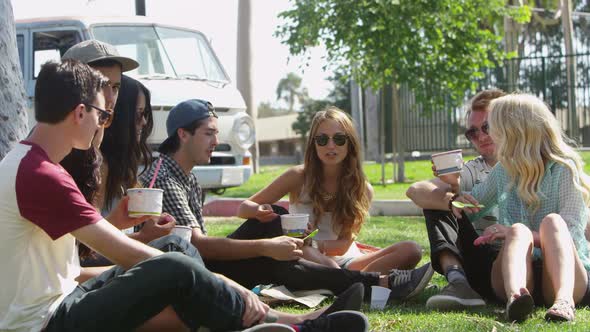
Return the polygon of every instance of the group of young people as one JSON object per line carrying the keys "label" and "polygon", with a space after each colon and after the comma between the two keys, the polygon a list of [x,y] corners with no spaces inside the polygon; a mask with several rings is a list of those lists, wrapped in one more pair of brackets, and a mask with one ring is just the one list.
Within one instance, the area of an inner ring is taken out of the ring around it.
{"label": "group of young people", "polygon": [[[247,220],[226,238],[208,236],[201,206],[201,189],[192,168],[209,163],[218,141],[218,124],[214,106],[202,99],[182,101],[170,111],[166,124],[168,138],[161,144],[155,161],[146,143],[153,126],[149,90],[139,82],[121,74],[138,67],[137,61],[119,55],[113,46],[93,40],[75,45],[63,55],[62,63],[46,63],[39,73],[35,94],[35,114],[38,124],[29,137],[17,145],[0,163],[0,252],[7,267],[0,272],[5,285],[0,292],[0,330],[45,331],[104,330],[181,331],[207,327],[214,330],[323,331],[367,331],[368,321],[358,310],[374,284],[391,289],[390,302],[404,301],[422,292],[435,271],[445,275],[449,283],[440,293],[429,298],[426,307],[446,310],[482,306],[486,300],[506,303],[509,320],[524,320],[536,304],[548,304],[547,320],[574,320],[576,304],[590,304],[588,240],[584,237],[590,188],[580,161],[548,108],[538,98],[524,94],[506,95],[501,90],[486,90],[476,95],[468,106],[466,137],[481,155],[465,164],[460,174],[442,176],[412,185],[406,194],[423,209],[431,248],[431,263],[415,268],[422,258],[422,248],[413,241],[398,242],[385,248],[367,247],[355,241],[368,216],[373,190],[363,173],[360,141],[349,115],[333,106],[317,113],[312,122],[303,165],[292,167],[261,191],[241,203],[237,215]],[[329,288],[338,298],[330,307],[298,316],[271,310],[250,289],[260,284],[281,284],[292,290]],[[148,185],[159,167],[154,186],[164,190],[162,217],[128,218],[126,189]],[[288,194],[290,212],[310,214],[309,232],[319,230],[311,242],[283,235],[279,215],[289,212],[273,204]],[[191,243],[169,233],[175,224],[192,227]],[[458,209],[451,202],[466,202],[482,207]]]}
{"label": "group of young people", "polygon": [[[94,40],[75,45],[64,54],[61,63],[48,63],[42,67],[37,81],[35,114],[38,124],[27,139],[21,142],[1,163],[6,199],[2,217],[3,254],[12,265],[2,275],[12,287],[2,288],[0,329],[15,330],[187,330],[202,326],[217,330],[242,329],[264,321],[276,321],[282,325],[261,325],[254,328],[341,331],[365,331],[368,324],[365,315],[345,309],[357,310],[373,284],[393,289],[391,301],[409,299],[423,289],[433,272],[429,264],[411,271],[420,258],[420,249],[413,243],[396,245],[375,256],[375,260],[405,248],[410,256],[400,255],[392,261],[352,270],[318,264],[301,258],[305,250],[302,240],[283,236],[278,219],[260,227],[258,220],[249,220],[228,238],[208,237],[201,212],[201,190],[191,168],[208,162],[217,143],[217,121],[214,107],[204,100],[189,100],[179,104],[170,113],[167,123],[169,137],[160,147],[161,168],[155,186],[165,189],[163,215],[159,218],[128,218],[126,189],[147,184],[152,177],[151,154],[145,142],[153,126],[149,91],[139,82],[121,73],[137,68],[137,61],[119,55],[113,46]],[[326,288],[339,297],[330,308],[298,316],[271,311],[248,289],[264,283],[283,284],[293,290]],[[168,233],[175,224],[192,226],[192,244]],[[366,215],[368,204],[366,200],[360,210],[355,207],[356,216]],[[178,278],[176,270],[188,271],[187,279]],[[361,228],[356,224],[348,230],[350,236]],[[220,304],[205,311],[207,301]],[[370,187],[363,181],[363,191],[370,195]],[[352,135],[354,131],[348,118],[342,117],[346,121]],[[133,308],[134,315],[120,315]],[[21,285],[36,285],[30,290]],[[119,230],[129,230],[124,237]],[[210,299],[203,294],[216,294]],[[197,286],[200,292],[190,290]]]}

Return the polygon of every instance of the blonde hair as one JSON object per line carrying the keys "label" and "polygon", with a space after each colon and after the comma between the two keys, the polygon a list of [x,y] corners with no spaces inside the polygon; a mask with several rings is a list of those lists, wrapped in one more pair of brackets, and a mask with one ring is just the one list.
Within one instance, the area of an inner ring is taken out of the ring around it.
{"label": "blonde hair", "polygon": [[339,237],[344,238],[353,237],[358,234],[368,213],[370,203],[367,191],[367,181],[363,172],[360,142],[353,124],[349,116],[337,107],[330,106],[321,111],[317,112],[312,121],[304,160],[304,185],[312,203],[316,224],[325,212],[325,202],[322,195],[323,165],[318,156],[314,139],[321,123],[327,120],[333,120],[341,126],[348,137],[347,142],[348,152],[346,157],[342,162],[340,177],[338,187],[332,208],[333,225],[341,225]]}
{"label": "blonde hair", "polygon": [[[534,96],[525,94],[512,94],[493,100],[490,105],[490,112],[488,116],[488,122],[490,126],[490,134],[496,145],[496,154],[499,161],[513,180],[511,185],[516,185],[519,196],[532,211],[538,210],[540,204],[540,200],[537,194],[545,171],[545,164],[551,160],[562,164],[569,168],[574,175],[574,185],[583,195],[586,205],[588,205],[590,197],[590,185],[583,172],[583,163],[581,158],[572,146],[572,141],[565,136],[557,120],[546,105],[541,100]],[[567,161],[573,161],[573,166]],[[575,174],[579,175],[577,180]]]}

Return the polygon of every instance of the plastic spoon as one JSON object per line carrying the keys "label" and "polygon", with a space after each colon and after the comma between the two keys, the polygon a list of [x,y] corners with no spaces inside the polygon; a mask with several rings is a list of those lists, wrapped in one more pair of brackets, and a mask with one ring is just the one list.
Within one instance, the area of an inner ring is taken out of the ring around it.
{"label": "plastic spoon", "polygon": [[466,207],[473,208],[482,208],[485,206],[483,205],[476,205],[469,203],[465,203],[458,201],[454,201],[453,200],[452,205],[457,208],[462,209]]}
{"label": "plastic spoon", "polygon": [[315,230],[305,237],[303,239],[304,241],[308,239],[309,238],[313,238],[318,233],[319,229],[315,229]]}

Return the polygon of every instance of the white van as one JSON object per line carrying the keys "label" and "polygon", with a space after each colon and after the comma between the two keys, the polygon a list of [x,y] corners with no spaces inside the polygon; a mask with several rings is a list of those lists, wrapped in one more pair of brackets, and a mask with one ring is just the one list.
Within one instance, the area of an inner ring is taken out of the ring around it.
{"label": "white van", "polygon": [[17,46],[28,100],[29,118],[29,129],[34,125],[33,101],[35,81],[41,65],[48,60],[58,60],[73,45],[86,39],[97,39],[116,46],[120,54],[137,60],[140,64],[139,68],[126,74],[139,80],[151,91],[154,120],[154,131],[148,142],[154,149],[167,137],[165,123],[169,110],[180,101],[196,98],[207,100],[213,104],[219,117],[219,144],[213,154],[210,165],[194,168],[202,188],[220,192],[226,187],[238,186],[247,181],[252,172],[251,155],[247,149],[254,143],[255,134],[254,123],[246,113],[245,103],[240,93],[231,82],[204,34],[195,30],[157,23],[147,17],[48,17],[16,21]]}

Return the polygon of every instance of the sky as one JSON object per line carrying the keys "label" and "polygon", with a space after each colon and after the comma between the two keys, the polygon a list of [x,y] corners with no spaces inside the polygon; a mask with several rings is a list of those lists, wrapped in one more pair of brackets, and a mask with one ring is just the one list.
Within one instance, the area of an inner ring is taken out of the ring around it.
{"label": "sky", "polygon": [[[311,97],[317,99],[326,97],[333,85],[325,79],[332,74],[323,70],[325,50],[321,48],[312,49],[310,65],[303,72],[304,64],[303,58],[289,56],[288,48],[280,43],[279,39],[272,35],[280,23],[278,16],[280,12],[289,9],[291,5],[288,0],[252,0],[253,84],[253,93],[256,104],[263,102],[270,102],[277,106],[285,106],[285,104],[276,101],[276,89],[278,82],[290,72],[294,72],[303,78],[302,86],[307,88]],[[234,83],[236,78],[237,13],[239,0],[146,0],[146,16],[161,19],[171,20],[182,26],[198,29],[208,36],[217,55]],[[135,0],[53,0],[49,1],[29,0],[11,0],[15,19],[35,17],[72,15],[121,16],[130,16],[135,14]]]}

